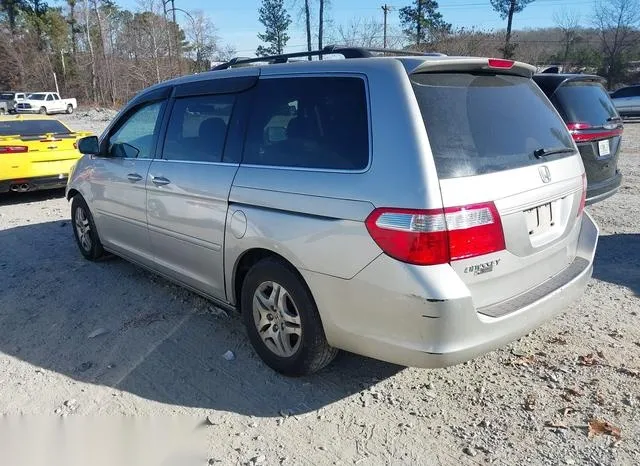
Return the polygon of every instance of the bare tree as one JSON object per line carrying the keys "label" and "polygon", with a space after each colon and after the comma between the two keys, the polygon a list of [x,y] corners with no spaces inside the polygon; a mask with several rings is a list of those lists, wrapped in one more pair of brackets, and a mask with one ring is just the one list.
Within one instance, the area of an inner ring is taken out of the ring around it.
{"label": "bare tree", "polygon": [[210,17],[206,15],[203,11],[197,10],[191,14],[192,18],[191,25],[186,31],[186,35],[190,45],[190,54],[194,64],[194,71],[199,72],[208,70],[217,48],[218,36],[217,38],[216,29]]}
{"label": "bare tree", "polygon": [[90,15],[90,10],[88,0],[84,0],[84,18],[85,22],[84,26],[87,45],[90,53],[91,84],[91,93],[94,103],[98,101],[96,67],[96,63],[93,45],[92,45],[90,29],[91,28]]}
{"label": "bare tree", "polygon": [[640,0],[599,0],[595,5],[594,22],[600,36],[600,40],[603,53],[603,71],[606,76],[609,89],[624,76],[625,69],[625,56],[633,46],[637,45],[640,40],[640,34],[638,30],[640,23]]}
{"label": "bare tree", "polygon": [[[354,17],[346,23],[337,26],[333,35],[337,41],[342,45],[363,47],[376,48],[383,48],[384,28],[383,22],[373,18]],[[401,31],[392,29],[388,35],[388,48],[396,48],[401,46],[403,39]]]}
{"label": "bare tree", "polygon": [[563,53],[562,65],[564,70],[568,70],[570,68],[569,57],[573,47],[580,39],[580,13],[564,8],[554,14],[554,21],[562,33]]}

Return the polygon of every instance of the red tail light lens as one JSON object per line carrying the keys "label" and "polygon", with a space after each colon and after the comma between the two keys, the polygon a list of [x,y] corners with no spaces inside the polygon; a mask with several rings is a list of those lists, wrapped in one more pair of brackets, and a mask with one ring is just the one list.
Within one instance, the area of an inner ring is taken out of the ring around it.
{"label": "red tail light lens", "polygon": [[584,122],[570,122],[565,124],[570,131],[583,130],[591,128],[591,124]]}
{"label": "red tail light lens", "polygon": [[483,255],[505,249],[505,242],[501,219],[494,203],[486,203],[445,209],[447,227],[449,234],[449,245],[451,260],[455,260]]}
{"label": "red tail light lens", "polygon": [[587,184],[588,186],[586,175],[584,172],[582,175],[582,183],[583,187],[582,192],[580,203],[578,211],[577,216],[580,217],[584,211],[586,203],[587,191]]}
{"label": "red tail light lens", "polygon": [[389,209],[383,208],[374,210],[365,222],[370,235],[386,254],[403,262],[419,265],[430,265],[441,264],[460,259],[482,255],[505,249],[504,235],[499,214],[493,202],[452,208],[431,210]]}
{"label": "red tail light lens", "polygon": [[488,63],[489,67],[493,68],[504,69],[510,69],[514,66],[515,62],[513,60],[490,58],[489,60],[488,58]]}
{"label": "red tail light lens", "polygon": [[582,130],[589,130],[593,128],[591,124],[583,122],[571,122],[566,124],[575,142],[586,142],[609,138],[622,135],[624,129],[619,128],[601,131],[581,133]]}
{"label": "red tail light lens", "polygon": [[28,152],[28,147],[26,146],[22,146],[8,145],[6,146],[0,146],[0,154],[4,154],[21,153]]}

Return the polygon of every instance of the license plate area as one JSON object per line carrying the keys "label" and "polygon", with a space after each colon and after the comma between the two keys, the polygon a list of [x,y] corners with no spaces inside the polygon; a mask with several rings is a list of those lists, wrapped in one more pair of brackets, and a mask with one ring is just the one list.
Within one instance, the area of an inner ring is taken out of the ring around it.
{"label": "license plate area", "polygon": [[610,155],[611,153],[610,142],[609,138],[604,140],[598,141],[598,152],[600,157],[605,157]]}
{"label": "license plate area", "polygon": [[524,211],[529,236],[535,236],[546,233],[552,229],[555,224],[553,212],[553,203],[551,202]]}

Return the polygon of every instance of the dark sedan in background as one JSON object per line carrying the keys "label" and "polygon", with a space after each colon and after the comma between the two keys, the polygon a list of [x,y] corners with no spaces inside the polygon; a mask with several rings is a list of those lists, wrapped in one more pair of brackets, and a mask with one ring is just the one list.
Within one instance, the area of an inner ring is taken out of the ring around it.
{"label": "dark sedan in background", "polygon": [[603,85],[606,81],[601,77],[595,75],[577,74],[541,73],[534,75],[534,80],[559,111],[580,151],[585,168],[588,183],[587,204],[592,204],[611,196],[617,192],[621,184],[622,176],[617,167],[623,129],[622,120]]}

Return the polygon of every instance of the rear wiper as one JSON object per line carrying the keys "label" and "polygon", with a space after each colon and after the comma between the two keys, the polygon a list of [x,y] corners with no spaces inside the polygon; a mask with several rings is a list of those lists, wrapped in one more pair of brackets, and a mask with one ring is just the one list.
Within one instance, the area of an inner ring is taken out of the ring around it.
{"label": "rear wiper", "polygon": [[548,148],[550,149],[542,148],[536,149],[532,154],[537,158],[539,158],[551,155],[565,153],[573,153],[574,149],[563,147],[559,147],[557,148]]}

